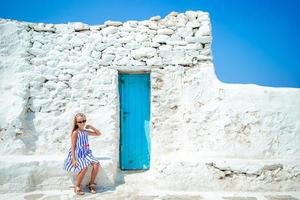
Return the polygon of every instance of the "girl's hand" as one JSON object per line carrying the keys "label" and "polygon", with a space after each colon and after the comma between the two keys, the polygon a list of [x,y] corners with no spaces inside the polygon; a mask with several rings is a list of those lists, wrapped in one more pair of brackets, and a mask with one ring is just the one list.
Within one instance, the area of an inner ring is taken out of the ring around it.
{"label": "girl's hand", "polygon": [[85,129],[90,129],[91,127],[92,126],[87,124],[85,127]]}
{"label": "girl's hand", "polygon": [[89,132],[94,132],[94,130],[93,130],[91,125],[86,125],[84,129],[85,130]]}
{"label": "girl's hand", "polygon": [[85,127],[85,129],[88,133],[90,135],[97,136],[101,135],[101,132],[97,129],[92,126],[87,124]]}
{"label": "girl's hand", "polygon": [[72,164],[75,168],[76,166],[77,168],[78,164],[76,160],[72,160]]}

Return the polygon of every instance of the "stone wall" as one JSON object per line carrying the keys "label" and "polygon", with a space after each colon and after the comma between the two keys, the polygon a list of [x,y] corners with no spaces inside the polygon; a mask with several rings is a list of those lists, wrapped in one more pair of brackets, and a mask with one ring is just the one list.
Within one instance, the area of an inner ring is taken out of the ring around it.
{"label": "stone wall", "polygon": [[[300,174],[299,162],[300,154],[300,89],[263,87],[251,84],[227,84],[220,82],[215,75],[211,51],[211,28],[208,13],[189,11],[185,13],[171,13],[163,19],[156,17],[143,21],[114,22],[109,20],[102,25],[91,26],[81,23],[55,24],[39,24],[0,19],[0,89],[2,93],[0,100],[0,162],[4,163],[4,171],[15,166],[20,166],[27,160],[37,163],[40,157],[54,156],[63,157],[70,146],[70,131],[74,114],[79,111],[87,114],[88,122],[99,128],[104,136],[90,138],[90,143],[95,155],[103,159],[103,172],[107,185],[117,185],[122,174],[119,170],[119,113],[118,72],[144,71],[151,73],[151,166],[149,171],[140,174],[136,180],[164,189],[203,190],[299,190]],[[43,176],[47,176],[46,172],[38,179],[31,174],[27,182],[21,181],[22,189],[27,190],[33,189],[27,185],[54,186],[50,183],[42,181]],[[12,174],[2,172],[6,185],[1,190],[8,190],[10,185],[16,183],[17,179],[11,179]],[[9,163],[4,158],[15,158],[17,153],[24,160],[16,165]],[[58,161],[54,158],[54,166],[59,167]],[[53,178],[53,183],[61,177]]]}

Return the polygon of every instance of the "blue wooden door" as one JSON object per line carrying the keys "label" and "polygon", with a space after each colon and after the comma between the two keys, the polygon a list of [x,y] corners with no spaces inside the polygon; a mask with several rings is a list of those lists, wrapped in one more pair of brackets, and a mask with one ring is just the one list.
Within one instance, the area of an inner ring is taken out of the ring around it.
{"label": "blue wooden door", "polygon": [[120,168],[123,170],[128,170],[149,169],[150,165],[150,148],[149,129],[150,107],[150,78],[149,74],[119,74],[119,85],[120,107]]}

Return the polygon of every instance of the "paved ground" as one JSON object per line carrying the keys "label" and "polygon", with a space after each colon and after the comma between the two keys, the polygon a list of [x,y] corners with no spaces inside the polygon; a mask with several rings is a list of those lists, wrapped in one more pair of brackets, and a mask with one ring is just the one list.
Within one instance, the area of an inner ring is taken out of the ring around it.
{"label": "paved ground", "polygon": [[120,200],[176,200],[241,200],[300,200],[300,192],[266,192],[262,193],[254,192],[220,192],[222,191],[214,192],[199,192],[165,191],[149,191],[143,192],[135,190],[131,188],[118,188],[115,190],[98,190],[98,194],[92,194],[87,191],[85,195],[79,196],[75,196],[72,189],[68,190],[42,191],[36,191],[25,193],[12,193],[0,194],[0,199],[3,200],[71,200],[75,199],[84,200]]}

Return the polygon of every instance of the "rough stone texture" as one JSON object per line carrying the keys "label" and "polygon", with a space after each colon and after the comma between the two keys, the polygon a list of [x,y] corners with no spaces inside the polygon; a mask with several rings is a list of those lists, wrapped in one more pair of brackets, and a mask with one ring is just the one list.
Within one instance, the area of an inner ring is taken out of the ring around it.
{"label": "rough stone texture", "polygon": [[[274,191],[300,190],[300,145],[300,90],[291,88],[277,88],[265,87],[252,84],[228,84],[220,82],[215,75],[211,50],[212,37],[208,13],[189,11],[185,13],[172,12],[164,18],[156,17],[142,21],[115,22],[109,21],[102,25],[91,26],[83,23],[53,24],[39,24],[0,19],[0,90],[2,94],[0,100],[0,153],[1,167],[0,190],[5,191],[13,190],[27,191],[40,186],[50,189],[58,181],[66,188],[66,176],[62,170],[48,182],[45,177],[64,164],[62,159],[41,162],[49,155],[58,155],[63,158],[69,149],[72,118],[77,111],[86,113],[89,122],[99,128],[104,135],[100,137],[90,138],[90,143],[95,155],[104,159],[105,166],[101,172],[109,177],[100,184],[107,186],[130,182],[140,183],[141,188],[149,185],[164,190],[175,190]],[[144,71],[151,73],[151,125],[150,129],[151,147],[151,167],[149,171],[138,173],[134,176],[119,171],[119,109],[118,76],[119,72]],[[12,158],[17,155],[23,160],[14,164],[5,160],[5,155]],[[11,178],[11,168],[17,169],[14,173],[19,177]],[[34,174],[36,169],[41,175]],[[40,156],[45,158],[36,160]]]}

